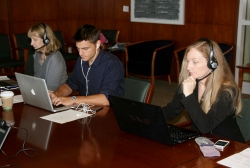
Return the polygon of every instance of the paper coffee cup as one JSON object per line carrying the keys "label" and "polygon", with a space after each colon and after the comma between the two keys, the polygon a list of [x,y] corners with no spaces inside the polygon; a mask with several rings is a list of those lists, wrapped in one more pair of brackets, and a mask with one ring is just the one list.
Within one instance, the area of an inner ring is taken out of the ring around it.
{"label": "paper coffee cup", "polygon": [[2,119],[6,121],[7,124],[8,122],[8,124],[13,126],[15,124],[14,115],[12,110],[8,110],[10,111],[3,111],[2,114]]}
{"label": "paper coffee cup", "polygon": [[5,92],[1,92],[1,95],[0,93],[2,104],[3,110],[12,110],[13,102],[14,93],[11,91],[3,91]]}

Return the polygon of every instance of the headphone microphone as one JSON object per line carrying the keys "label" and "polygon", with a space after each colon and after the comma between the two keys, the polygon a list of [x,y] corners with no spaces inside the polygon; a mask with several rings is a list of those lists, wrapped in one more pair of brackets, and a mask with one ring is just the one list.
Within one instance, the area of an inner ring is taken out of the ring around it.
{"label": "headphone microphone", "polygon": [[203,77],[199,79],[197,79],[197,83],[198,82],[206,78],[211,74],[212,74],[213,70],[212,71],[208,73],[208,74]]}
{"label": "headphone microphone", "polygon": [[44,47],[45,46],[47,46],[45,44],[41,47],[34,50],[38,50]]}
{"label": "headphone microphone", "polygon": [[218,67],[218,63],[215,57],[214,56],[214,52],[212,43],[209,39],[205,38],[202,38],[197,41],[204,41],[208,43],[210,48],[209,59],[207,63],[207,67],[213,71]]}

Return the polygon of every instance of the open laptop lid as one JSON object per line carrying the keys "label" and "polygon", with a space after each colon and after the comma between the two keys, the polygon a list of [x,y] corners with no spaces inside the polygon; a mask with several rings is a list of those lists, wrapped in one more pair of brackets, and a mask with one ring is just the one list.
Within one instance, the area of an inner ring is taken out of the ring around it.
{"label": "open laptop lid", "polygon": [[[53,112],[55,112],[52,105],[48,92],[47,86],[45,80],[40,78],[35,77],[22,74],[15,72],[15,74],[24,102],[24,103],[37,107]],[[70,108],[69,106],[68,109]]]}
{"label": "open laptop lid", "polygon": [[113,96],[109,96],[110,103],[115,115],[117,121],[119,126],[122,131],[143,137],[149,139],[160,142],[165,144],[172,145],[174,144],[170,135],[166,121],[165,117],[164,116],[162,108],[158,106],[147,104]]}

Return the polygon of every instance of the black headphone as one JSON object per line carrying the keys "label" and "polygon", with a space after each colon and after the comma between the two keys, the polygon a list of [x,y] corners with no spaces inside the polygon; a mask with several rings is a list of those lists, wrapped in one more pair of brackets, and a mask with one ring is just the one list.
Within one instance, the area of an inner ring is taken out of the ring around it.
{"label": "black headphone", "polygon": [[50,40],[47,36],[46,31],[46,25],[43,23],[40,24],[43,26],[44,30],[43,42],[45,45],[49,44]]}
{"label": "black headphone", "polygon": [[214,52],[212,43],[209,39],[205,38],[202,38],[197,41],[204,41],[208,43],[210,48],[209,59],[207,63],[207,67],[213,71],[218,67],[218,63],[215,57],[214,56]]}

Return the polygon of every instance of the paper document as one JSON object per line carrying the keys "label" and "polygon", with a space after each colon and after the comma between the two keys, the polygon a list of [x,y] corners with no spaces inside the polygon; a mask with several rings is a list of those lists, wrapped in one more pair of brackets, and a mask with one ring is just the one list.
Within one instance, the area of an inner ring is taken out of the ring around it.
{"label": "paper document", "polygon": [[7,80],[11,80],[6,76],[0,76],[0,81]]}
{"label": "paper document", "polygon": [[94,114],[89,114],[83,113],[75,110],[69,109],[71,110],[68,110],[61,112],[56,113],[41,117],[40,118],[51,121],[62,124],[68,122],[76,120],[83,118],[88,117]]}
{"label": "paper document", "polygon": [[228,157],[217,162],[217,163],[228,167],[237,168],[249,168],[250,166],[250,148],[248,148],[239,153],[234,154]]}
{"label": "paper document", "polygon": [[[14,95],[13,104],[23,102],[23,100],[22,95],[16,95],[15,97]],[[0,101],[0,106],[2,106],[2,101]]]}

